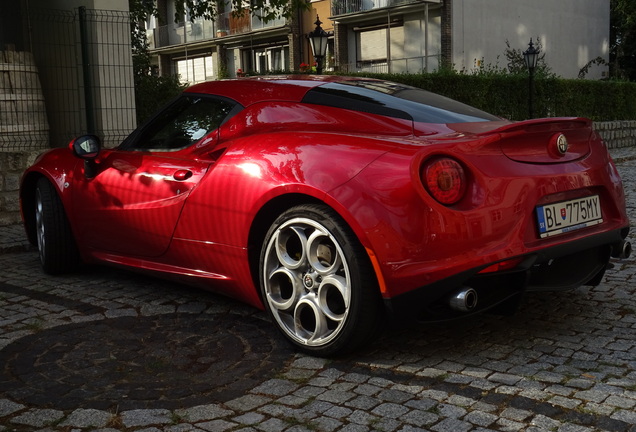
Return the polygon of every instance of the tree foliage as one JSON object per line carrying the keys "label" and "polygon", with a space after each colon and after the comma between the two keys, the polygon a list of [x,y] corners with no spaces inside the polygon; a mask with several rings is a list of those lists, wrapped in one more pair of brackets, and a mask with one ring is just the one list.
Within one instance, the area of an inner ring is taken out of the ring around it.
{"label": "tree foliage", "polygon": [[148,119],[156,110],[183,90],[183,86],[180,84],[178,76],[173,75],[157,76],[152,73],[152,65],[145,30],[145,24],[147,17],[156,13],[153,0],[129,0],[131,33],[131,44],[135,90],[136,114],[137,124],[141,123]]}
{"label": "tree foliage", "polygon": [[267,22],[280,17],[291,18],[295,11],[309,8],[309,0],[252,0],[248,1],[244,0],[174,0],[175,8],[175,21],[181,20],[187,14],[191,20],[198,18],[213,20],[221,13],[231,11],[236,15],[251,14]]}
{"label": "tree foliage", "polygon": [[636,81],[636,1],[632,0],[611,0],[610,5],[611,10],[610,25],[610,72],[612,77],[622,79],[627,79],[632,81]]}
{"label": "tree foliage", "polygon": [[[522,49],[512,48],[509,41],[505,40],[507,49],[503,52],[505,57],[508,62],[507,65],[508,72],[512,74],[526,74],[528,69],[525,63],[524,55]],[[537,65],[535,71],[535,73],[538,77],[554,75],[545,60],[545,54],[541,40],[539,36],[537,36],[534,41],[534,45],[537,51],[539,52],[537,60]]]}

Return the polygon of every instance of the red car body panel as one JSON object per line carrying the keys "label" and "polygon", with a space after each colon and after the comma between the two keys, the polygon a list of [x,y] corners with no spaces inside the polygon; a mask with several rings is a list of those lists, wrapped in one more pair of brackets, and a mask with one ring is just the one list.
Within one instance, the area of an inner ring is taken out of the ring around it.
{"label": "red car body panel", "polygon": [[[628,226],[622,183],[605,147],[588,120],[574,118],[533,120],[517,123],[504,121],[452,124],[432,124],[300,102],[308,90],[339,78],[289,81],[245,80],[206,83],[190,87],[189,94],[207,93],[231,98],[246,108],[193,146],[173,152],[157,154],[142,151],[104,150],[98,158],[99,175],[86,179],[83,163],[67,149],[51,150],[25,173],[25,180],[34,175],[45,175],[57,186],[84,260],[110,263],[159,272],[203,285],[263,308],[254,276],[253,250],[260,250],[261,244],[250,244],[259,216],[271,202],[303,198],[325,203],[342,216],[368,252],[376,270],[383,297],[388,300],[466,272],[473,273],[500,261],[526,256],[605,233],[619,231]],[[602,224],[543,239],[538,236],[535,206],[599,194],[603,215]],[[422,166],[439,154],[459,161],[467,172],[468,191],[458,203],[446,207],[433,199],[421,181]],[[555,151],[554,142],[558,134],[565,134],[570,146],[565,156]]]}

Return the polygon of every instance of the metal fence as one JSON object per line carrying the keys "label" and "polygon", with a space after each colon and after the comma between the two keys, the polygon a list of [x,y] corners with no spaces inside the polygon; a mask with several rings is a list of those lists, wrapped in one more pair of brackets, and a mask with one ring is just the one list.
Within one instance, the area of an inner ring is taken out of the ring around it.
{"label": "metal fence", "polygon": [[280,17],[267,22],[264,22],[259,16],[258,12],[252,16],[250,11],[246,11],[241,15],[236,15],[231,12],[221,13],[215,21],[203,19],[195,19],[191,21],[172,23],[148,30],[147,35],[149,43],[151,49],[179,45],[199,41],[205,41],[227,36],[242,34],[257,30],[284,26],[287,22],[285,18]]}
{"label": "metal fence", "polygon": [[107,146],[121,141],[135,126],[134,80],[130,47],[131,34],[129,16],[127,12],[81,9],[71,11],[34,9],[28,11],[29,31],[28,51],[16,51],[9,41],[0,41],[0,47],[5,47],[0,53],[0,151],[23,151],[64,146],[74,137],[86,133],[95,133],[101,136]]}
{"label": "metal fence", "polygon": [[359,61],[342,65],[340,67],[340,71],[350,73],[364,72],[371,73],[401,73],[414,74],[430,72],[434,70],[438,69],[440,61],[440,55],[430,55],[428,56],[421,56],[378,61]]}

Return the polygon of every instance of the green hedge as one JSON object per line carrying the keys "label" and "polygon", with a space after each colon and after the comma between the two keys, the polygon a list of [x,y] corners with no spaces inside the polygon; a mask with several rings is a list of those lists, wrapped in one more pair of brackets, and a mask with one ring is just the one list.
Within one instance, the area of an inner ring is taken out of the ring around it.
{"label": "green hedge", "polygon": [[[534,79],[534,117],[578,116],[590,118],[595,121],[636,120],[636,82],[598,81],[576,79],[564,79],[552,77],[539,77]],[[444,71],[426,74],[354,74],[358,76],[364,76],[385,79],[414,86],[447,96],[499,116],[514,120],[522,120],[528,118],[528,106],[529,84],[527,75],[495,74],[487,74],[469,75]]]}

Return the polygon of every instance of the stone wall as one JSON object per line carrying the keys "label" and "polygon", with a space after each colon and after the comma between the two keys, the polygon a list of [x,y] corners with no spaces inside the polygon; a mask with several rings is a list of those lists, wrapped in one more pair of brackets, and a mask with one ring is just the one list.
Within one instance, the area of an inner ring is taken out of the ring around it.
{"label": "stone wall", "polygon": [[636,120],[630,120],[628,121],[620,121],[598,122],[594,122],[594,127],[605,141],[610,149],[623,148],[625,147],[636,146]]}
{"label": "stone wall", "polygon": [[[19,201],[18,192],[20,178],[25,168],[33,163],[40,151],[10,152],[0,152],[0,226],[20,223]],[[636,146],[636,120],[632,121],[595,122],[594,126],[606,142],[610,149]]]}
{"label": "stone wall", "polygon": [[0,151],[0,226],[14,224],[21,221],[19,205],[19,198],[18,194],[20,178],[26,167],[30,166],[41,151],[7,152]]}

